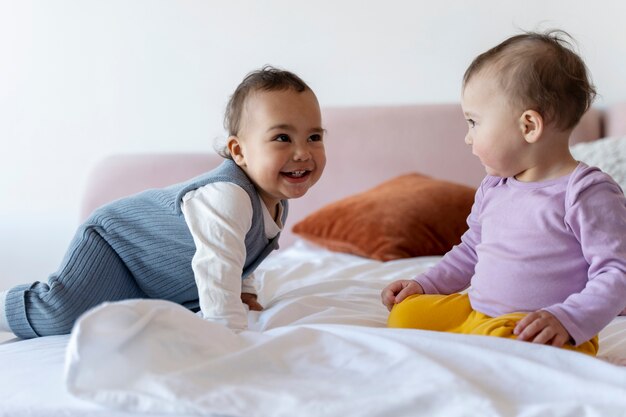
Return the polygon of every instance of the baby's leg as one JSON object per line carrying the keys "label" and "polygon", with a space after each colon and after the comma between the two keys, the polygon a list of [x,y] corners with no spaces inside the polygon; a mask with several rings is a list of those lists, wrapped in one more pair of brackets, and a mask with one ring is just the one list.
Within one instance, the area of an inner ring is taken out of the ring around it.
{"label": "baby's leg", "polygon": [[468,299],[467,294],[461,294],[441,295],[427,294],[425,295],[414,295],[408,297],[400,303],[395,305],[390,313],[388,320],[388,327],[407,328],[453,332],[464,323],[472,312],[471,306]]}
{"label": "baby's leg", "polygon": [[69,333],[76,319],[85,311],[105,301],[114,301],[132,298],[145,298],[145,295],[137,285],[132,275],[117,254],[92,226],[80,227],[74,238],[58,272],[50,276],[47,284],[38,282],[30,285],[20,285],[8,291],[5,308],[7,322],[17,337],[26,338]]}
{"label": "baby's leg", "polygon": [[[472,319],[465,324],[462,333],[481,335],[485,335],[515,339],[517,339],[517,335],[514,334],[514,329],[519,321],[526,316],[526,313],[512,313],[496,317],[490,317],[478,312],[476,312]],[[564,348],[577,351],[595,356],[598,350],[598,339],[597,336],[578,346],[574,346],[567,342],[563,347]]]}

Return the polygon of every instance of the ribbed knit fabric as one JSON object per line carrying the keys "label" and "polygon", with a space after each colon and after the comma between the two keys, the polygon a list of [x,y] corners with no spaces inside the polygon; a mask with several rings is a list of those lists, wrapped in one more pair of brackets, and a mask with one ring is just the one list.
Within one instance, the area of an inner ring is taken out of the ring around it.
{"label": "ribbed knit fabric", "polygon": [[[198,307],[198,295],[191,263],[195,250],[195,245],[180,208],[182,197],[188,192],[214,182],[232,182],[242,187],[250,196],[253,209],[252,227],[245,237],[246,255],[242,278],[250,274],[271,251],[278,247],[278,236],[269,241],[265,236],[261,202],[253,183],[232,160],[226,160],[218,168],[191,180],[162,189],[149,190],[111,203],[96,210],[77,232],[58,272],[49,277],[48,284],[38,283],[18,286],[8,292],[5,309],[8,323],[15,335],[22,338],[69,333],[79,315],[102,302],[133,298],[158,298],[173,301],[192,309]],[[283,201],[283,224],[288,210],[287,201]]]}
{"label": "ribbed knit fabric", "polygon": [[131,298],[142,298],[146,296],[137,285],[132,275],[119,257],[94,228],[86,226],[79,230],[58,272],[50,277],[47,284],[39,282],[15,287],[9,291],[6,306],[7,320],[14,334],[19,337],[26,338],[48,335],[69,333],[77,317],[88,309],[104,301],[113,301]]}

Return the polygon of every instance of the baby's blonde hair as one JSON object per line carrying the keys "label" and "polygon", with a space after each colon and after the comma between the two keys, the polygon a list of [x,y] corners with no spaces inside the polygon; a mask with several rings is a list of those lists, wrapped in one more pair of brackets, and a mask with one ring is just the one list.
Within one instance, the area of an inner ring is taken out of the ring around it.
{"label": "baby's blonde hair", "polygon": [[595,88],[589,78],[586,65],[567,39],[574,39],[562,30],[551,30],[544,33],[529,32],[511,37],[494,47],[476,57],[465,72],[463,79],[463,87],[479,72],[488,71],[498,79],[502,88],[510,98],[512,107],[523,110],[535,110],[554,126],[565,131],[573,128],[592,104],[596,94]]}

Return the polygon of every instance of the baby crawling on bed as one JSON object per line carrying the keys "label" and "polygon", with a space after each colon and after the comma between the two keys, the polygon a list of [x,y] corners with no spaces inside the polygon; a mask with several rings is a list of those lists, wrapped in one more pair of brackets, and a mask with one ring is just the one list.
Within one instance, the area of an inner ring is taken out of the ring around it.
{"label": "baby crawling on bed", "polygon": [[234,330],[247,328],[246,304],[252,310],[263,309],[256,299],[252,272],[277,246],[278,237],[287,217],[288,199],[302,197],[320,178],[326,163],[320,108],[315,94],[299,77],[290,72],[266,66],[247,75],[230,98],[224,118],[229,137],[220,153],[226,158],[218,168],[185,182],[162,189],[149,190],[114,202],[97,209],[78,230],[58,271],[47,282],[18,286],[0,294],[0,330],[9,330],[21,338],[69,333],[80,314],[102,302],[136,298],[159,298],[179,303],[191,309],[199,308],[204,318],[222,323]]}
{"label": "baby crawling on bed", "polygon": [[392,282],[381,292],[382,302],[390,311],[388,327],[412,328],[503,337],[567,348],[594,355],[598,349],[598,332],[626,307],[626,200],[623,192],[609,175],[575,160],[569,152],[568,142],[570,134],[594,99],[595,91],[588,77],[586,66],[567,41],[567,34],[558,30],[545,33],[527,33],[512,37],[475,58],[463,76],[462,107],[469,127],[465,140],[485,167],[487,175],[478,188],[468,222],[469,228],[458,245],[448,252],[436,266],[412,279]]}

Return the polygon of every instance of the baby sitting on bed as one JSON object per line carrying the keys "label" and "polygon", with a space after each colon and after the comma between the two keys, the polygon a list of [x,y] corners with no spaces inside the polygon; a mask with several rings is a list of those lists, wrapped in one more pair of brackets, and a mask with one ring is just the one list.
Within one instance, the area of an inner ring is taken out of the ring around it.
{"label": "baby sitting on bed", "polygon": [[[545,33],[527,33],[512,37],[475,58],[463,76],[462,107],[469,127],[465,140],[485,167],[487,175],[476,192],[474,204],[468,219],[469,228],[460,241],[436,266],[412,279],[395,281],[382,290],[382,302],[391,311],[388,321],[390,327],[412,328],[510,338],[572,349],[593,355],[598,351],[598,332],[623,310],[626,304],[626,200],[620,187],[606,173],[575,160],[569,152],[568,141],[571,132],[593,100],[595,93],[583,61],[571,48],[563,31],[552,31]],[[458,292],[470,287],[467,293]]]}
{"label": "baby sitting on bed", "polygon": [[247,75],[232,95],[226,110],[225,125],[229,135],[223,154],[225,161],[216,169],[185,182],[161,189],[150,190],[115,201],[96,210],[78,230],[59,269],[47,282],[22,285],[0,293],[0,331],[7,330],[22,338],[69,333],[80,314],[102,302],[136,298],[157,298],[176,302],[194,310],[199,307],[204,318],[219,322],[234,330],[247,328],[246,304],[251,310],[260,310],[252,283],[252,272],[277,246],[278,238],[287,216],[287,199],[302,197],[320,178],[326,162],[320,108],[314,92],[295,74],[269,66]]}

